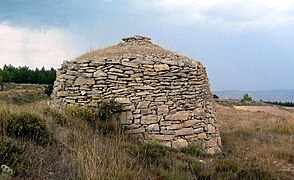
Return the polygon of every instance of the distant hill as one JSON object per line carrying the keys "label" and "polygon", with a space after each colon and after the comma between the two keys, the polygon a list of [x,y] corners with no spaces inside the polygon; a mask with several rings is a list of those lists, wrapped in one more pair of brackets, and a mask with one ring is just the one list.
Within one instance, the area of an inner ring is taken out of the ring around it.
{"label": "distant hill", "polygon": [[294,89],[290,89],[286,90],[269,90],[251,91],[242,91],[236,90],[218,91],[214,91],[213,93],[218,95],[221,98],[226,98],[241,99],[245,93],[247,93],[255,100],[259,101],[260,99],[268,101],[294,101]]}

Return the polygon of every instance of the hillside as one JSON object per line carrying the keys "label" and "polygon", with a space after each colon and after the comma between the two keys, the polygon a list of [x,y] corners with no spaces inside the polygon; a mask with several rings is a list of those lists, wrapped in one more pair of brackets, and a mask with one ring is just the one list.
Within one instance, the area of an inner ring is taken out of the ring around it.
{"label": "hillside", "polygon": [[247,93],[255,100],[259,101],[261,99],[267,101],[294,101],[294,89],[289,89],[287,90],[277,90],[251,91],[242,91],[236,90],[218,91],[214,91],[213,93],[218,95],[218,96],[222,98],[226,98],[241,99],[244,94]]}
{"label": "hillside", "polygon": [[[95,116],[98,110],[82,109],[72,107],[63,112],[59,112],[49,108],[47,104],[48,98],[42,95],[43,88],[36,86],[27,87],[25,91],[11,87],[8,91],[0,92],[0,120],[1,124],[0,139],[0,147],[1,165],[6,164],[14,171],[13,179],[159,179],[265,179],[291,179],[294,175],[294,145],[293,141],[294,129],[294,112],[290,109],[283,109],[277,106],[264,106],[260,104],[253,104],[245,106],[239,101],[237,107],[235,102],[219,99],[216,107],[223,146],[223,153],[213,156],[204,154],[199,143],[177,151],[166,148],[158,144],[141,142],[123,133],[114,121],[99,122],[99,126],[93,129],[93,119],[99,121]],[[33,123],[30,128],[44,126],[38,123],[38,118],[44,121],[46,127],[41,135],[36,128],[35,134],[28,137],[21,133],[13,133],[18,128],[17,124],[23,121]],[[12,153],[7,147],[13,147],[18,150]],[[32,99],[31,96],[37,96],[31,101],[24,101],[21,99]]]}

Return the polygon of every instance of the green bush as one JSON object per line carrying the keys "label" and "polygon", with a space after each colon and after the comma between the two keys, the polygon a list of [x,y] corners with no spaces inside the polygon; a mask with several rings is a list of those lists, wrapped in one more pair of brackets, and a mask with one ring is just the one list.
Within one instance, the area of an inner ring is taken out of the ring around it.
{"label": "green bush", "polygon": [[44,93],[48,96],[50,97],[52,93],[54,88],[52,84],[48,85],[45,87]]}
{"label": "green bush", "polygon": [[79,118],[85,121],[91,126],[92,126],[94,130],[100,132],[104,134],[113,133],[120,131],[121,127],[121,125],[117,118],[117,117],[121,111],[121,105],[118,103],[114,101],[110,100],[111,101],[104,101],[99,104],[99,108],[92,107],[88,106],[78,107],[68,107],[65,112],[71,116]]}
{"label": "green bush", "polygon": [[0,140],[0,165],[6,165],[10,167],[15,173],[16,175],[19,174],[24,173],[28,170],[31,165],[29,161],[25,156],[25,150],[23,146],[22,146],[16,141],[10,138],[6,137],[2,137]]}
{"label": "green bush", "polygon": [[198,156],[196,157],[202,156],[202,157],[206,155],[204,151],[198,144],[194,143],[190,143],[187,147],[182,149],[181,151],[186,154],[187,154],[194,156]]}
{"label": "green bush", "polygon": [[250,94],[246,93],[242,96],[244,97],[240,100],[243,102],[250,101],[252,101],[252,98],[248,95]]}
{"label": "green bush", "polygon": [[121,111],[122,108],[120,104],[112,100],[108,101],[104,101],[99,104],[99,120],[104,121],[110,120],[114,120],[118,115]]}
{"label": "green bush", "polygon": [[67,120],[66,116],[59,112],[51,109],[49,108],[46,109],[42,112],[46,115],[48,115],[52,117],[55,122],[56,123],[61,125],[62,126],[68,125],[68,118]]}
{"label": "green bush", "polygon": [[96,127],[96,125],[99,120],[99,110],[98,108],[94,108],[89,106],[85,106],[81,107],[67,107],[65,111],[66,113],[67,114],[73,117],[76,117],[86,122],[95,129]]}
{"label": "green bush", "polygon": [[15,115],[11,115],[9,119],[8,118],[7,129],[7,133],[12,136],[23,139],[35,141],[37,144],[45,146],[54,143],[54,139],[52,134],[49,130],[44,120],[37,116],[29,113],[20,113],[22,114]]}
{"label": "green bush", "polygon": [[239,166],[236,160],[229,158],[228,159],[224,159],[216,160],[215,163],[216,167],[215,169],[218,173],[223,172],[237,172],[239,170]]}
{"label": "green bush", "polygon": [[150,165],[151,164],[158,164],[162,158],[166,154],[167,150],[166,147],[165,147],[157,142],[151,141],[149,141],[145,143],[139,148],[139,158],[146,162],[146,163]]}

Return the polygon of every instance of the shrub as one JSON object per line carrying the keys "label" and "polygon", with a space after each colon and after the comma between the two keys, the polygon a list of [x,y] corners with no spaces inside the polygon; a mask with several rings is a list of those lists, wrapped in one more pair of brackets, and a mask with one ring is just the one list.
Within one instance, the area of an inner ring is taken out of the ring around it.
{"label": "shrub", "polygon": [[249,180],[247,179],[254,180],[271,180],[275,179],[270,175],[271,174],[260,167],[255,165],[252,165],[251,167],[244,169],[243,169],[237,173],[237,179],[242,180]]}
{"label": "shrub", "polygon": [[69,115],[73,117],[76,117],[80,119],[85,121],[94,128],[96,128],[96,123],[97,123],[99,119],[98,120],[99,114],[99,110],[98,108],[94,108],[89,106],[84,106],[82,107],[67,107],[66,112]]}
{"label": "shrub", "polygon": [[157,142],[151,141],[149,141],[145,143],[139,148],[139,158],[146,162],[146,163],[150,165],[151,164],[158,164],[163,156],[166,154],[167,150],[165,147]]}
{"label": "shrub", "polygon": [[121,106],[120,104],[116,102],[111,100],[112,101],[104,101],[99,104],[99,108],[92,107],[88,106],[78,107],[67,108],[66,111],[68,114],[74,117],[77,117],[87,122],[96,132],[96,130],[104,134],[113,133],[111,132],[115,133],[121,129],[121,127],[120,122],[116,119],[119,114],[121,111]]}
{"label": "shrub", "polygon": [[194,143],[190,143],[187,147],[182,149],[182,152],[186,154],[188,154],[194,156],[205,156],[205,152],[204,151],[199,145]]}
{"label": "shrub", "polygon": [[0,164],[9,166],[15,173],[16,174],[20,174],[26,172],[30,166],[30,162],[29,161],[25,156],[25,149],[16,141],[10,138],[6,137],[2,137],[0,140]]}
{"label": "shrub", "polygon": [[7,133],[18,138],[21,138],[35,141],[37,144],[45,146],[53,143],[54,141],[52,133],[49,130],[44,120],[37,116],[29,113],[20,113],[22,114],[15,115],[11,115],[9,119],[8,120],[7,129]]}
{"label": "shrub", "polygon": [[45,87],[44,93],[48,96],[50,97],[52,93],[54,88],[52,84],[48,85]]}
{"label": "shrub", "polygon": [[240,100],[243,102],[250,101],[252,101],[252,98],[248,95],[250,94],[246,93],[242,96],[244,97]]}
{"label": "shrub", "polygon": [[111,101],[104,101],[99,104],[99,120],[104,121],[110,120],[114,120],[118,115],[121,111],[121,104],[118,103],[113,100],[109,100]]}
{"label": "shrub", "polygon": [[46,115],[50,115],[53,119],[55,122],[56,123],[62,125],[60,126],[64,126],[68,124],[68,120],[67,120],[66,116],[59,112],[51,109],[50,108],[46,108],[48,109],[45,109],[43,113]]}
{"label": "shrub", "polygon": [[239,170],[239,166],[236,160],[230,158],[228,159],[224,159],[216,160],[215,163],[216,167],[215,169],[218,173],[223,172],[237,172]]}
{"label": "shrub", "polygon": [[213,98],[215,99],[219,99],[219,96],[215,94],[213,94]]}

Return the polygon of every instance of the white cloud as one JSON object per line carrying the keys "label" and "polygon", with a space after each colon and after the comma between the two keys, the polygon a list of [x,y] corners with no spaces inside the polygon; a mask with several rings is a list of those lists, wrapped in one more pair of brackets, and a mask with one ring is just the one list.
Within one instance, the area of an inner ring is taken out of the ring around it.
{"label": "white cloud", "polygon": [[65,35],[61,32],[55,29],[51,29],[44,31],[27,29],[23,28],[15,28],[5,24],[0,24],[0,63],[1,68],[5,64],[11,64],[15,66],[22,66],[26,65],[32,68],[45,66],[46,68],[53,67],[58,67],[62,62],[62,60],[70,58],[69,48],[66,42]]}
{"label": "white cloud", "polygon": [[168,22],[173,22],[181,25],[184,23],[193,23],[200,22],[209,25],[223,25],[227,27],[244,28],[273,28],[289,24],[294,24],[294,0],[244,0],[154,0],[136,1],[132,1],[135,5],[151,11],[156,11],[162,13],[164,20]]}

